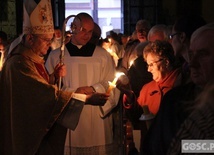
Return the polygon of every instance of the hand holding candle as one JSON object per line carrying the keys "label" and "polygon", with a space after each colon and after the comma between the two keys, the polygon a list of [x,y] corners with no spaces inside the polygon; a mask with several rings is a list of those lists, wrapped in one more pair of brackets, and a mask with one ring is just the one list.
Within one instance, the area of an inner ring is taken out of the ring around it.
{"label": "hand holding candle", "polygon": [[116,83],[118,79],[121,75],[125,75],[123,74],[125,73],[120,72],[116,73],[116,75],[113,81],[111,83],[109,80],[109,87],[107,91],[107,94],[110,94],[111,90],[116,87]]}

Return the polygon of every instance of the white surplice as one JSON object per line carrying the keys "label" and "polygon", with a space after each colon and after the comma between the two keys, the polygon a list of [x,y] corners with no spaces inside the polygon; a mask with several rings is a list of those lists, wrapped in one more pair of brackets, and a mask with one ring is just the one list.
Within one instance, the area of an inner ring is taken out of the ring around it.
{"label": "white surplice", "polygon": [[[83,56],[71,56],[65,47],[64,63],[66,66],[67,73],[63,80],[63,88],[69,89],[74,92],[78,87],[85,86],[94,86],[97,92],[103,93],[107,91],[105,85],[108,81],[112,81],[115,76],[115,69],[113,61],[111,57],[107,51],[97,45],[92,56],[87,57]],[[112,117],[110,114],[111,110],[117,105],[119,99],[120,93],[116,88],[111,93],[109,99],[104,106],[97,106],[85,105],[82,111],[79,122],[75,131],[69,131],[67,135],[65,147],[67,147],[70,145],[73,147],[78,147],[82,148],[87,147],[102,147],[109,144],[112,144],[113,140],[112,121]],[[58,48],[57,50],[51,51],[46,63],[46,67],[49,73],[53,73],[54,67],[59,61],[60,50]]]}

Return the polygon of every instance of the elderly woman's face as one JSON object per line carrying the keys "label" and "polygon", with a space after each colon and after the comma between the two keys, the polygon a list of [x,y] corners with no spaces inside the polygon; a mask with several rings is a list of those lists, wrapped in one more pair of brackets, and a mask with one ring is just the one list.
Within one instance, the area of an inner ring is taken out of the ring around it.
{"label": "elderly woman's face", "polygon": [[152,73],[153,77],[153,81],[154,79],[157,83],[158,82],[162,79],[165,78],[166,75],[168,70],[167,70],[164,62],[165,60],[157,55],[150,53],[149,52],[146,58],[146,61],[148,65],[148,71]]}

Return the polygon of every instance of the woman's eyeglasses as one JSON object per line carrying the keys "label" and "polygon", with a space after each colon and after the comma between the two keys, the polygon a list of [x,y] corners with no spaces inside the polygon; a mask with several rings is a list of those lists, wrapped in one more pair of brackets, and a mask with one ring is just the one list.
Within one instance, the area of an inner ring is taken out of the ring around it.
{"label": "woman's eyeglasses", "polygon": [[158,60],[153,62],[147,65],[147,67],[153,67],[155,63],[156,64],[159,62],[163,60],[164,59],[160,59]]}

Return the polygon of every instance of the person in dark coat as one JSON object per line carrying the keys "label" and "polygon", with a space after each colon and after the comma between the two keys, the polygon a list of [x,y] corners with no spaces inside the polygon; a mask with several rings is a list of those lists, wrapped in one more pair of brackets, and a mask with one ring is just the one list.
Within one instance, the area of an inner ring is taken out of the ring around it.
{"label": "person in dark coat", "polygon": [[214,45],[212,41],[214,37],[214,23],[210,23],[198,29],[192,34],[190,44],[190,57],[191,55],[190,64],[190,70],[192,82],[173,89],[166,94],[161,104],[160,109],[154,121],[149,130],[144,142],[143,149],[143,153],[147,155],[147,154],[152,155],[158,154],[159,155],[163,155],[167,154],[167,152],[173,139],[176,135],[180,128],[182,123],[195,111],[195,100],[205,89],[205,87],[208,83],[213,81],[214,74],[214,50]]}

